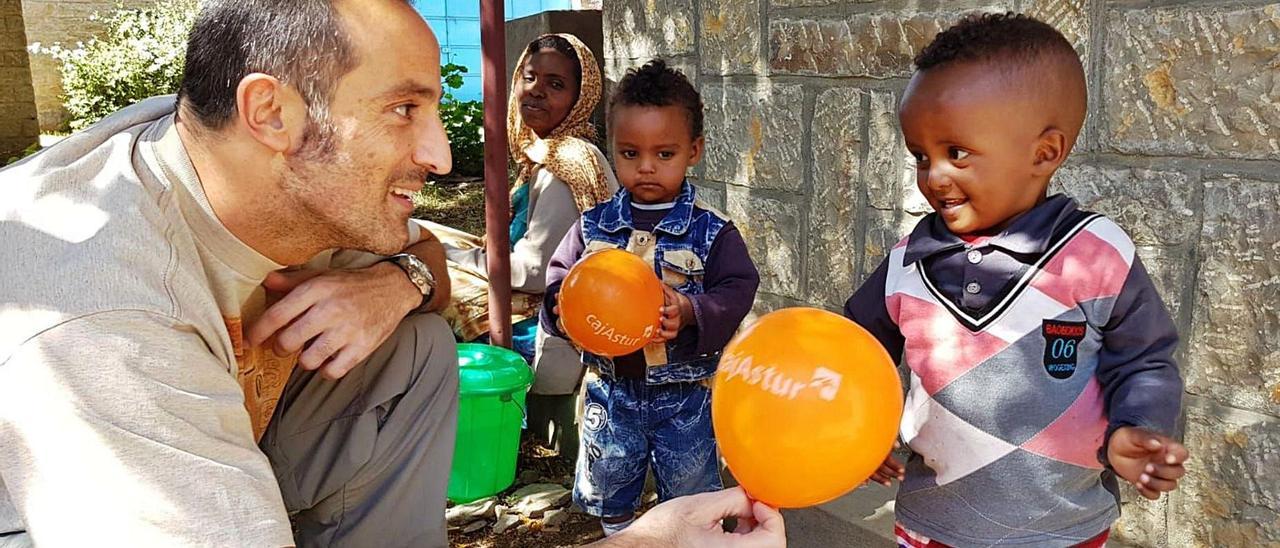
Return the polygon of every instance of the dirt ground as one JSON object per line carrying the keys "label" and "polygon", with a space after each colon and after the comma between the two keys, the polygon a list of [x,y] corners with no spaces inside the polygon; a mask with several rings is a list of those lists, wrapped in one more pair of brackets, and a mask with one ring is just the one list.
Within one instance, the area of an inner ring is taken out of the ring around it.
{"label": "dirt ground", "polygon": [[[541,521],[522,518],[528,529],[513,527],[500,534],[494,534],[491,525],[469,534],[463,534],[459,531],[451,531],[449,536],[451,546],[458,548],[540,548],[580,546],[602,538],[602,533],[597,518],[571,509],[567,521],[555,528],[542,528]],[[517,464],[517,473],[520,479],[497,497],[502,499],[527,483],[556,483],[571,488],[573,464],[554,453],[526,440],[522,444]]]}
{"label": "dirt ground", "polygon": [[484,234],[484,182],[479,178],[445,177],[438,180],[428,181],[424,189],[414,197],[414,217],[428,220],[477,235]]}

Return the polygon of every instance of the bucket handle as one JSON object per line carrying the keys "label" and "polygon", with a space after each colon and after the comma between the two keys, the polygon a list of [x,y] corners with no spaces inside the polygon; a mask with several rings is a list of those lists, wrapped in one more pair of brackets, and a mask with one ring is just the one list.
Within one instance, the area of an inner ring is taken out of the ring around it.
{"label": "bucket handle", "polygon": [[500,401],[513,403],[520,409],[522,416],[522,425],[527,423],[528,415],[526,406],[519,403],[512,396],[513,392],[506,392],[499,396]]}

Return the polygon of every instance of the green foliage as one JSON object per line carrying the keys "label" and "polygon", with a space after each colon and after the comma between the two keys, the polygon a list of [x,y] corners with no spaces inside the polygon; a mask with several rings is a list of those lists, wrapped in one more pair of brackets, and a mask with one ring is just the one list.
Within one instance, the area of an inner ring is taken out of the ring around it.
{"label": "green foliage", "polygon": [[38,142],[30,145],[25,149],[16,155],[8,158],[6,160],[0,161],[0,168],[17,162],[39,151],[42,148]]}
{"label": "green foliage", "polygon": [[478,176],[483,174],[483,104],[479,101],[459,101],[453,94],[453,90],[459,89],[463,84],[463,74],[467,72],[467,67],[451,63],[441,67],[441,75],[444,92],[440,108],[440,115],[451,145],[453,160],[453,173],[468,176]]}
{"label": "green foliage", "polygon": [[175,93],[181,81],[187,36],[198,11],[198,0],[164,0],[149,8],[131,9],[120,6],[104,16],[94,15],[90,20],[101,20],[104,25],[104,33],[70,50],[57,43],[49,47],[32,46],[33,51],[50,55],[61,63],[65,107],[72,114],[71,129],[79,130],[124,107],[151,96]]}
{"label": "green foliage", "polygon": [[[70,50],[60,44],[44,47],[37,43],[31,46],[33,52],[49,55],[60,62],[65,96],[64,105],[72,115],[71,130],[83,129],[112,113],[148,97],[176,93],[181,82],[187,37],[199,8],[199,0],[162,0],[150,8],[136,9],[120,7],[100,18],[105,32]],[[450,63],[441,67],[444,92],[439,113],[452,146],[454,174],[474,176],[483,174],[483,102],[458,100],[452,92],[462,87],[466,67]]]}

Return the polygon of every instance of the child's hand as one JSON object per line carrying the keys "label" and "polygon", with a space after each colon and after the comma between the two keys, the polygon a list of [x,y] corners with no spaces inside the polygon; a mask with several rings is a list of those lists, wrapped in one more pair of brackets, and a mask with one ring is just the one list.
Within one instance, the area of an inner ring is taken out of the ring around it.
{"label": "child's hand", "polygon": [[1142,496],[1151,500],[1159,499],[1161,493],[1175,490],[1178,481],[1185,473],[1184,463],[1189,455],[1187,449],[1180,443],[1168,437],[1141,428],[1126,426],[1113,431],[1107,449],[1107,458],[1117,475],[1133,484]]}
{"label": "child's hand", "polygon": [[555,326],[559,333],[558,337],[565,341],[577,352],[582,352],[585,350],[574,340],[568,334],[568,332],[565,328],[564,323],[559,304],[560,296],[558,291],[554,296],[554,301],[552,311],[556,317]]}
{"label": "child's hand", "polygon": [[569,341],[572,346],[576,349],[578,349],[577,344],[569,338],[567,332],[564,327],[564,324],[559,304],[560,296],[559,292],[556,292],[554,296],[554,301],[552,311],[556,317],[555,326],[560,333],[562,338]]}
{"label": "child's hand", "polygon": [[[885,459],[879,468],[871,475],[870,480],[885,486],[890,486],[892,479],[903,480],[905,476],[905,467],[890,453]],[[901,447],[899,443],[895,442],[895,448]]]}
{"label": "child's hand", "polygon": [[664,305],[660,308],[661,318],[659,331],[653,338],[653,342],[664,342],[674,339],[682,328],[695,320],[691,302],[688,297],[663,283]]}

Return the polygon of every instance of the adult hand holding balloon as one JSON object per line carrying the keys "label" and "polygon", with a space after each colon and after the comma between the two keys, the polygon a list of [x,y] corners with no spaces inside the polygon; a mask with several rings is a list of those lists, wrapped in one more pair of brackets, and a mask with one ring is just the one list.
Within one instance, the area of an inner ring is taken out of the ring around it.
{"label": "adult hand holding balloon", "polygon": [[560,315],[564,331],[576,345],[594,354],[610,357],[625,355],[642,348],[657,332],[663,300],[662,286],[652,267],[635,255],[619,249],[610,249],[591,254],[574,265],[564,279],[559,295]]}
{"label": "adult hand holding balloon", "polygon": [[712,419],[722,454],[735,478],[751,496],[774,507],[799,508],[829,501],[860,485],[879,467],[892,448],[902,414],[903,398],[901,384],[889,355],[871,335],[855,323],[837,314],[811,308],[790,308],[768,314],[737,336],[724,350],[712,391]]}

